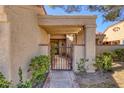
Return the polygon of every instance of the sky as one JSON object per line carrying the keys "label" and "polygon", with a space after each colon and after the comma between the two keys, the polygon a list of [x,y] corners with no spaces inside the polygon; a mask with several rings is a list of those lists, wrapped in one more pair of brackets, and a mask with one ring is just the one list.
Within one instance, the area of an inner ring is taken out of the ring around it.
{"label": "sky", "polygon": [[45,6],[45,9],[47,13],[47,15],[97,15],[96,23],[97,25],[96,31],[99,32],[104,32],[106,28],[115,23],[113,22],[105,22],[104,23],[103,18],[100,13],[96,12],[90,12],[86,10],[82,10],[81,12],[76,12],[68,13],[64,11],[64,10],[60,8],[56,8],[54,9],[48,6]]}

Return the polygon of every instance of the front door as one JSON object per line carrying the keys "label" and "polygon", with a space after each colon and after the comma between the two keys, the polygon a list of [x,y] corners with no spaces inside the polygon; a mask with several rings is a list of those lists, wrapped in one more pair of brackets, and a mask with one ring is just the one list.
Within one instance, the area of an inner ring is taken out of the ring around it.
{"label": "front door", "polygon": [[63,40],[51,40],[51,62],[52,60],[51,64],[51,68],[54,70],[71,70],[72,68],[72,47],[70,46],[67,47],[66,44],[66,40],[62,39]]}

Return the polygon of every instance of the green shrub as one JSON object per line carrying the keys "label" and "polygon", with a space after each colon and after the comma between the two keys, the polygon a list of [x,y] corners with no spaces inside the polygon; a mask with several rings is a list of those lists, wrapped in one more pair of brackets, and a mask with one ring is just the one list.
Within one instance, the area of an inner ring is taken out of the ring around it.
{"label": "green shrub", "polygon": [[103,71],[103,59],[101,55],[97,56],[96,57],[96,63],[94,64],[97,68],[98,70]]}
{"label": "green shrub", "polygon": [[21,82],[17,84],[17,88],[32,88],[32,82],[30,81],[24,81],[26,82]]}
{"label": "green shrub", "polygon": [[96,57],[96,62],[95,66],[101,71],[111,71],[112,69],[112,58],[111,53],[106,53],[108,52],[104,53],[103,54]]}
{"label": "green shrub", "polygon": [[103,58],[102,56],[103,60],[103,69],[104,71],[108,71],[112,70],[112,56],[107,54],[103,54]]}
{"label": "green shrub", "polygon": [[0,88],[9,88],[11,84],[10,82],[5,79],[4,75],[0,72]]}
{"label": "green shrub", "polygon": [[19,79],[20,83],[23,82],[22,70],[20,66],[19,68],[18,75],[19,75]]}
{"label": "green shrub", "polygon": [[48,73],[50,65],[50,57],[48,56],[43,55],[36,57],[31,60],[31,64],[28,66],[30,66],[29,69],[32,73],[32,77],[31,80],[33,84],[33,86],[37,85],[45,80],[46,74],[47,73]]}
{"label": "green shrub", "polygon": [[111,53],[113,54],[113,58],[118,59],[116,60],[120,61],[124,62],[124,49],[116,49]]}
{"label": "green shrub", "polygon": [[112,56],[112,52],[105,52],[101,55]]}
{"label": "green shrub", "polygon": [[25,81],[24,83],[23,78],[22,73],[23,75],[22,70],[20,66],[18,72],[19,78],[19,82],[16,86],[18,87],[16,88],[32,88],[32,83],[29,79],[29,81]]}
{"label": "green shrub", "polygon": [[31,65],[30,63],[29,67],[30,65],[29,70],[34,71],[41,69],[42,67],[46,70],[44,71],[48,71],[49,69],[50,64],[50,60],[49,56],[42,55],[37,57],[36,57],[31,60]]}
{"label": "green shrub", "polygon": [[84,71],[85,73],[85,60],[82,58],[81,58],[79,63],[77,63],[78,69],[77,69],[81,75]]}

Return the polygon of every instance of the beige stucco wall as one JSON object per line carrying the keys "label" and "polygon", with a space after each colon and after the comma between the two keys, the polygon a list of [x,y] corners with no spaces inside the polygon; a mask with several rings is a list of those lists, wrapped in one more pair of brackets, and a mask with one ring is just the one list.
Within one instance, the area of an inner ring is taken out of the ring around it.
{"label": "beige stucco wall", "polygon": [[77,35],[77,44],[84,44],[84,31],[80,31]]}
{"label": "beige stucco wall", "polygon": [[40,29],[40,35],[42,35],[42,37],[40,37],[40,42],[39,40],[40,44],[49,44],[50,42],[50,36],[44,29],[43,30],[41,26]]}
{"label": "beige stucco wall", "polygon": [[51,34],[50,37],[50,39],[66,39],[66,35],[60,35],[62,34],[58,35],[60,34],[54,35]]}
{"label": "beige stucco wall", "polygon": [[[11,79],[15,83],[17,83],[19,78],[18,75],[18,68],[21,66],[23,72],[23,76],[24,80],[28,78],[29,78],[28,71],[27,73],[29,63],[30,63],[32,57],[42,54],[41,53],[39,44],[48,44],[49,40],[47,36],[49,35],[42,29],[42,28],[38,26],[37,13],[35,6],[3,6],[5,7],[0,6],[0,12],[3,12],[0,14],[0,18],[5,18],[5,20],[1,19],[3,20],[0,19],[0,40],[0,45],[3,45],[1,46],[0,47],[0,68],[1,72],[3,72],[6,77],[7,78]],[[1,22],[6,21],[5,23],[2,23]],[[1,15],[5,15],[6,16],[1,16]],[[9,22],[9,25],[6,23]]]}
{"label": "beige stucco wall", "polygon": [[112,45],[114,46],[110,45],[112,46],[102,45],[100,46],[96,46],[96,55],[100,54],[104,52],[107,52],[112,51],[116,49],[119,49],[124,48],[124,46],[122,45]]}
{"label": "beige stucco wall", "polygon": [[5,22],[0,22],[0,72],[2,72],[9,81],[11,78],[11,70],[10,55],[10,34],[9,23]]}
{"label": "beige stucco wall", "polygon": [[10,28],[9,30],[10,26],[9,22],[7,22],[7,17],[5,13],[4,12],[4,6],[0,6],[0,72],[2,72],[7,79],[10,80],[11,76],[10,63]]}
{"label": "beige stucco wall", "polygon": [[84,46],[74,45],[73,48],[73,71],[76,72],[77,72],[77,63],[79,63],[81,58],[84,58]]}
{"label": "beige stucco wall", "polygon": [[47,45],[43,45],[39,46],[40,48],[40,55],[49,55],[49,46]]}
{"label": "beige stucco wall", "polygon": [[[109,27],[105,32],[104,34],[107,36],[105,38],[104,41],[109,41],[120,40],[120,44],[124,43],[122,42],[124,39],[124,21],[122,22],[121,22]],[[116,32],[112,30],[116,27],[119,27],[121,29],[117,31]]]}
{"label": "beige stucco wall", "polygon": [[45,30],[40,27],[41,32],[40,30],[41,36],[41,38],[39,40],[40,44],[39,47],[40,51],[40,55],[49,55],[49,48],[50,40],[50,36]]}

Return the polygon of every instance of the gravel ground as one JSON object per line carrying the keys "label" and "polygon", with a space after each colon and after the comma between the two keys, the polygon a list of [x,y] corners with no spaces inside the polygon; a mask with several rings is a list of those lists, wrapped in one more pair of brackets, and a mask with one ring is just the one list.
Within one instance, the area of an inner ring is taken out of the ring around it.
{"label": "gravel ground", "polygon": [[103,73],[98,72],[90,74],[85,73],[82,75],[77,75],[76,73],[76,80],[78,84],[79,82],[79,86],[82,88],[117,88],[118,87],[117,84],[116,84],[111,76],[111,73]]}
{"label": "gravel ground", "polygon": [[76,77],[76,81],[79,85],[81,88],[124,88],[124,62],[114,62],[113,65],[113,70],[112,72],[102,73],[98,71],[94,73],[90,74],[92,73],[89,74],[87,73],[83,73],[82,75],[77,74],[75,75]]}

